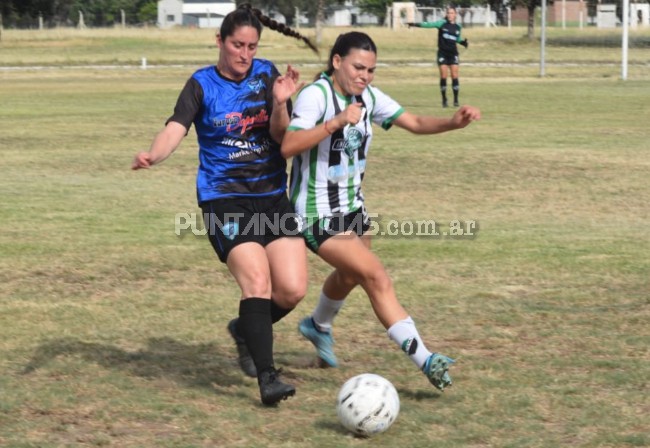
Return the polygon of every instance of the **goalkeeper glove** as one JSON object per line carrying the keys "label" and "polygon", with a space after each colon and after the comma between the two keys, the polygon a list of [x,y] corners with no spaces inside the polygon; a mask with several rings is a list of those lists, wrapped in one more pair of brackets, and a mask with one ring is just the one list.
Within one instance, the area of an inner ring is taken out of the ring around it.
{"label": "goalkeeper glove", "polygon": [[460,44],[461,45],[465,47],[466,48],[468,48],[468,40],[465,38],[464,40],[459,42]]}
{"label": "goalkeeper glove", "polygon": [[419,27],[419,24],[418,23],[408,22],[407,25],[409,28],[412,27]]}

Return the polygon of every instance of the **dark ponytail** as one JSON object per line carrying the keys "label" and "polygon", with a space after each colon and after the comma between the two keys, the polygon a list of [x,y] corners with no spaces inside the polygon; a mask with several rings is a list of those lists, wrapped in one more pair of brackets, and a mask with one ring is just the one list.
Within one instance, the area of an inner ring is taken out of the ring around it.
{"label": "dark ponytail", "polygon": [[302,41],[313,51],[318,54],[319,52],[316,46],[306,37],[297,32],[291,28],[272,19],[266,16],[258,9],[253,7],[249,4],[242,4],[225,17],[220,28],[220,32],[221,38],[225,40],[229,36],[233,34],[238,27],[243,26],[250,26],[255,28],[261,37],[262,25],[267,27],[284,35],[295,38]]}

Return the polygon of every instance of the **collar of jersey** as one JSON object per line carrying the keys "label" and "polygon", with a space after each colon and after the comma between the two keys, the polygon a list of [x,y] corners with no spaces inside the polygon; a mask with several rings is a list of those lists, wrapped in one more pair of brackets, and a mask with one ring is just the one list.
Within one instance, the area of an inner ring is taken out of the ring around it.
{"label": "collar of jersey", "polygon": [[340,93],[334,88],[333,81],[329,75],[328,76],[326,72],[322,72],[320,76],[323,79],[330,83],[332,87],[332,91],[340,98],[346,102],[346,104],[350,104],[351,102],[351,96],[346,96]]}

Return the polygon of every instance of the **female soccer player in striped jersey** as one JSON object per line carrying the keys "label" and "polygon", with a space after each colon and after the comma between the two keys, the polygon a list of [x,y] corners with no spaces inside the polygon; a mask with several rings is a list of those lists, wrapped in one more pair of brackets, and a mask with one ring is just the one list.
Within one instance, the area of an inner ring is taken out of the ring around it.
{"label": "female soccer player in striped jersey", "polygon": [[447,370],[453,360],[443,355],[429,351],[422,340],[412,319],[398,301],[391,280],[380,260],[371,250],[370,236],[367,232],[370,226],[361,189],[372,137],[372,123],[388,130],[393,124],[416,134],[434,134],[461,128],[480,118],[480,110],[470,106],[462,106],[450,119],[416,115],[406,111],[394,100],[372,85],[377,63],[377,48],[367,33],[351,32],[339,36],[331,50],[327,69],[316,81],[303,89],[297,97],[290,124],[282,143],[282,155],[293,158],[291,176],[290,197],[303,221],[303,235],[309,248],[335,269],[324,282],[318,304],[312,314],[300,321],[299,331],[316,346],[318,357],[333,368],[338,363],[333,351],[332,322],[350,291],[357,285],[361,285],[368,295],[376,316],[387,330],[389,336],[425,374],[433,385],[440,390],[452,384]]}

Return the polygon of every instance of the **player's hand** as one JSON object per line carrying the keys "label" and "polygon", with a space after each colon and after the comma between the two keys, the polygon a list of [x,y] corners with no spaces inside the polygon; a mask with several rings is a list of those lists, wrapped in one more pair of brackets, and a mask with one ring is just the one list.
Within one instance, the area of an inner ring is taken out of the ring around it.
{"label": "player's hand", "polygon": [[131,166],[132,170],[144,169],[148,169],[151,165],[151,160],[149,152],[142,151],[135,156]]}
{"label": "player's hand", "polygon": [[290,65],[288,65],[286,74],[277,78],[273,86],[273,96],[275,104],[285,104],[288,99],[305,85],[305,82],[299,83],[299,72]]}
{"label": "player's hand", "polygon": [[463,41],[459,42],[460,44],[461,45],[465,47],[466,48],[468,48],[468,40],[466,37]]}
{"label": "player's hand", "polygon": [[406,24],[408,28],[414,27],[418,27],[418,24],[417,23],[409,22],[407,23]]}
{"label": "player's hand", "polygon": [[453,124],[456,129],[464,128],[472,122],[476,120],[480,120],[481,116],[480,110],[474,106],[465,105],[458,109],[454,114],[451,119]]}
{"label": "player's hand", "polygon": [[351,103],[340,115],[344,115],[345,125],[352,124],[350,125],[355,125],[360,122],[363,118],[363,114],[365,113],[365,109],[362,103]]}
{"label": "player's hand", "polygon": [[332,123],[335,127],[335,129],[340,129],[348,125],[355,125],[361,121],[364,118],[365,110],[362,103],[352,103],[344,110],[331,119]]}

